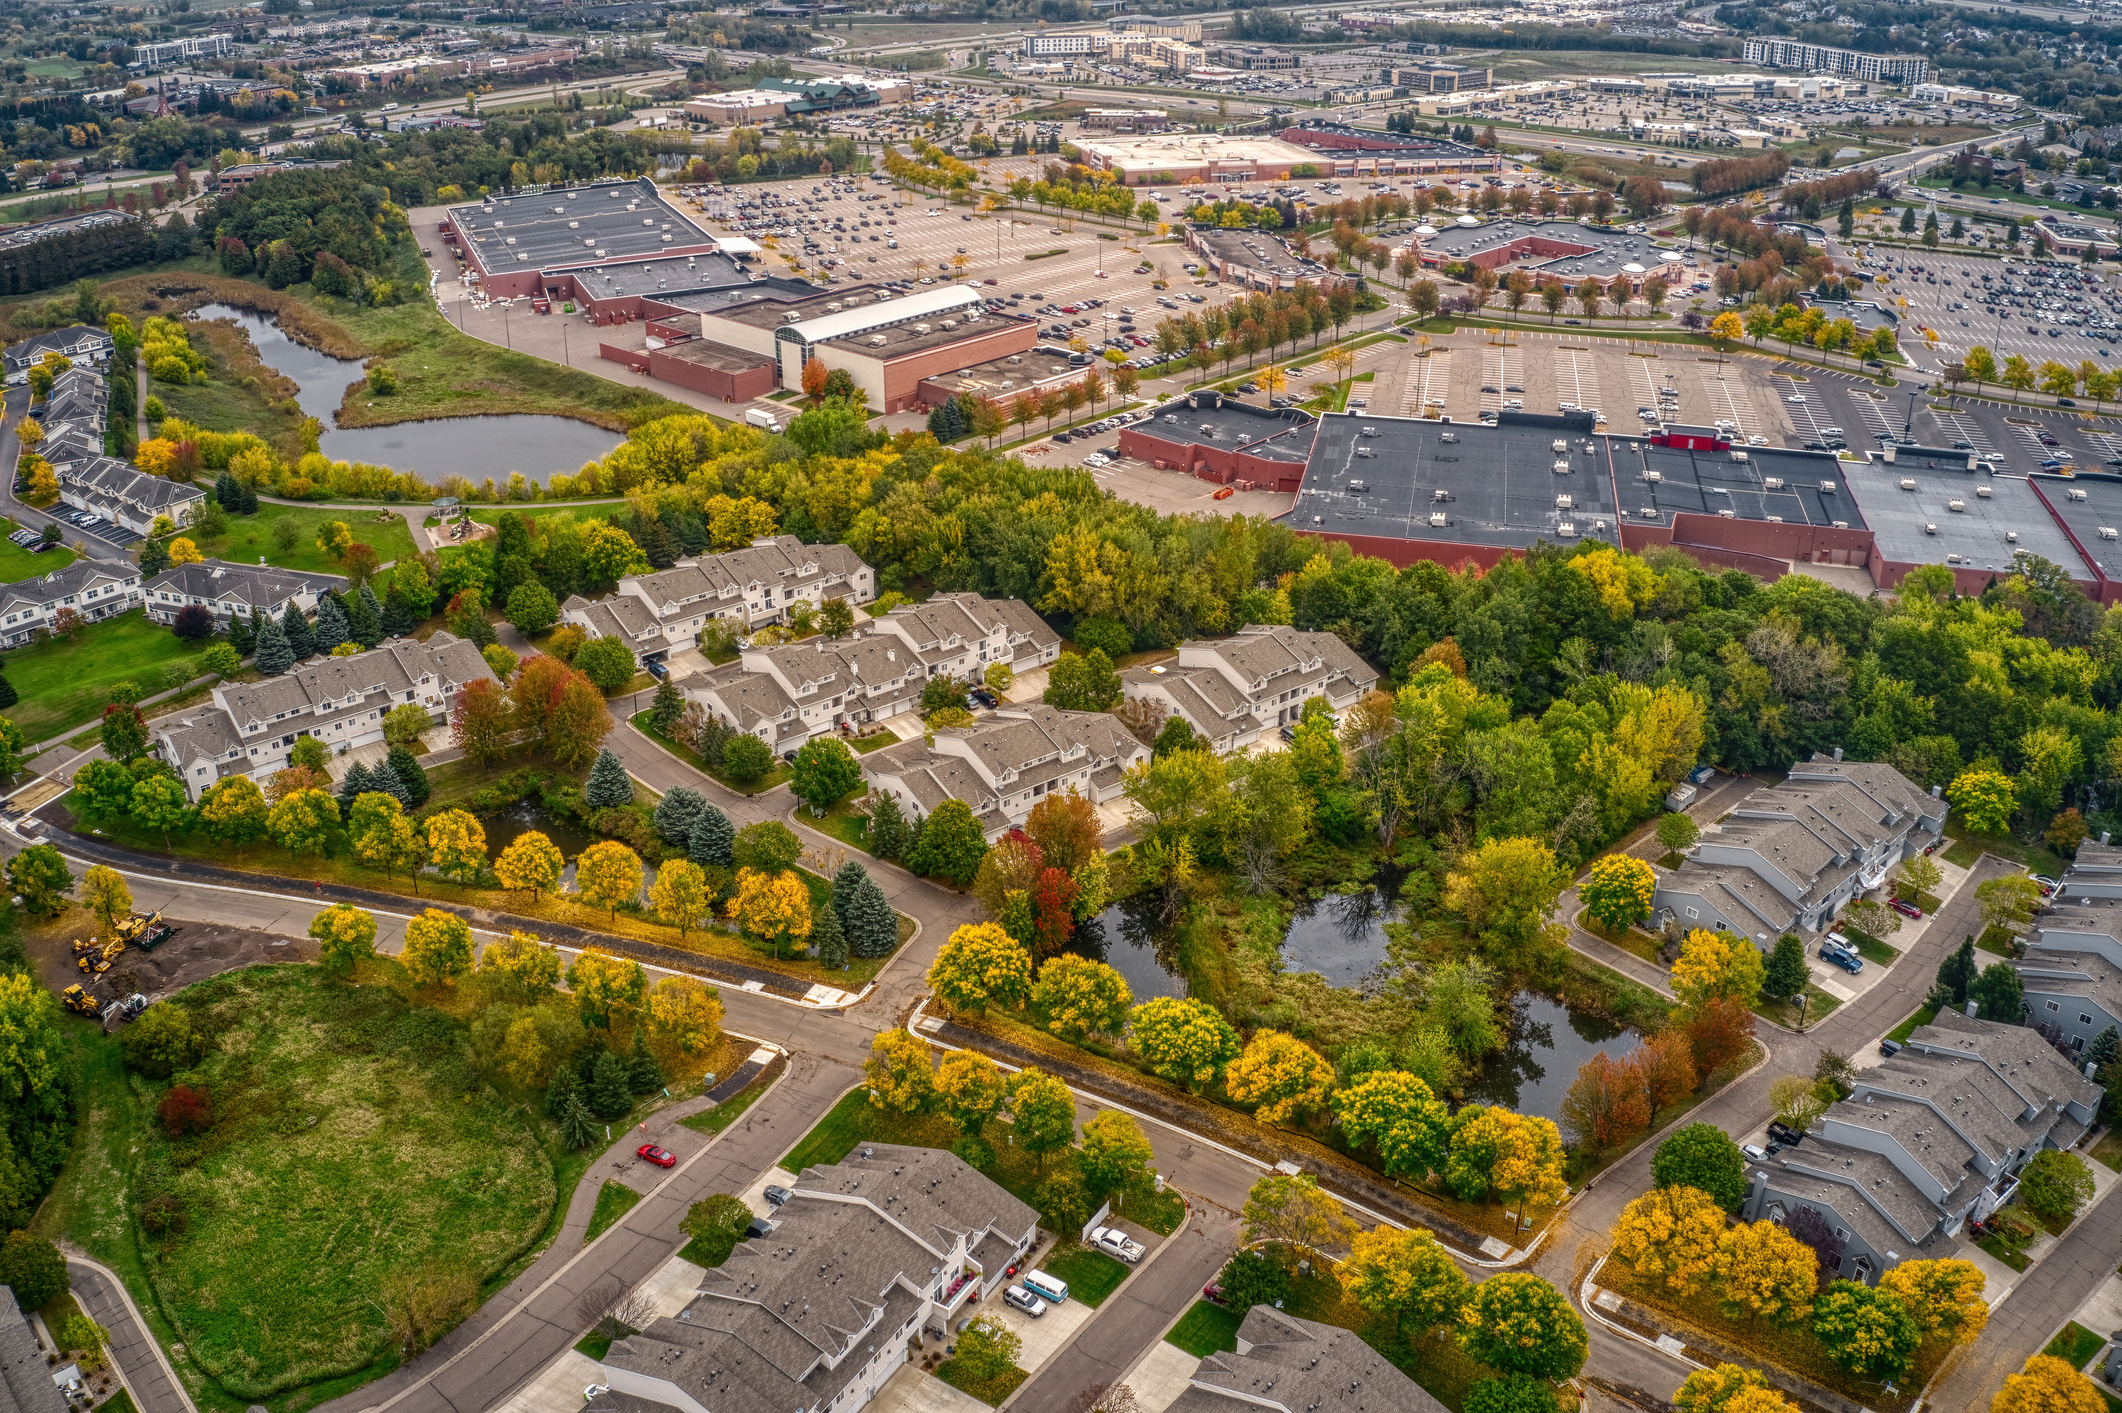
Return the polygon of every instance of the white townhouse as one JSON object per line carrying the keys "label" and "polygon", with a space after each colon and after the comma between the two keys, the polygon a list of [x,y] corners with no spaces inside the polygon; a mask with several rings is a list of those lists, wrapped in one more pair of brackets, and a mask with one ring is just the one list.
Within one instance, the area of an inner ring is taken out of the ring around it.
{"label": "white townhouse", "polygon": [[909,1350],[924,1332],[945,1340],[1000,1289],[1036,1240],[1038,1213],[955,1156],[943,1150],[867,1144],[838,1164],[805,1169],[764,1235],[739,1243],[724,1264],[702,1274],[698,1291],[682,1309],[611,1345],[584,1413],[858,1413],[909,1360]]}
{"label": "white townhouse", "polygon": [[1708,831],[1676,870],[1660,875],[1652,907],[1672,914],[1682,927],[1721,930],[1752,938],[1766,951],[1782,932],[1819,933],[1849,901],[1883,884],[1893,866],[1939,840],[1948,806],[1888,765],[1840,761],[1839,752],[1794,765],[1785,783],[1755,791]]}
{"label": "white townhouse", "polygon": [[83,366],[70,369],[55,381],[51,396],[36,416],[46,435],[35,451],[61,472],[104,454],[109,392],[102,376],[91,368]]}
{"label": "white townhouse", "polygon": [[115,345],[113,337],[107,330],[85,325],[75,325],[38,334],[8,346],[3,353],[7,386],[25,385],[31,367],[41,362],[48,352],[57,352],[77,365],[85,363],[101,365],[109,360]]}
{"label": "white townhouse", "polygon": [[815,609],[829,599],[843,599],[855,607],[875,599],[875,571],[844,544],[807,545],[791,534],[763,538],[743,549],[684,559],[668,570],[622,578],[614,592],[594,601],[573,595],[562,605],[561,618],[584,628],[593,637],[621,637],[642,660],[659,659],[667,652],[694,646],[703,627],[713,619],[734,619],[743,630],[785,621],[796,602],[809,602]]}
{"label": "white townhouse", "polygon": [[113,458],[98,455],[64,468],[55,468],[63,502],[72,508],[84,510],[144,537],[150,533],[156,516],[165,516],[181,526],[187,513],[205,499],[206,493],[190,483],[168,480]]}
{"label": "white townhouse", "polygon": [[937,729],[931,745],[918,738],[885,748],[862,759],[863,774],[872,791],[893,796],[909,818],[929,816],[945,799],[960,799],[971,809],[990,842],[1025,822],[1035,803],[1050,794],[1072,791],[1097,804],[1119,795],[1127,769],[1150,759],[1152,753],[1115,717],[1107,713],[1076,712],[1034,703],[1001,708],[970,727]]}
{"label": "white townhouse", "polygon": [[261,780],[286,767],[295,742],[304,735],[319,738],[336,754],[383,740],[383,718],[396,707],[412,703],[426,708],[435,722],[444,721],[456,692],[471,681],[495,678],[474,644],[439,630],[425,642],[399,638],[362,654],[312,659],[283,675],[253,683],[223,682],[214,687],[209,703],[149,723],[154,751],[178,771],[194,801],[223,776],[246,775]]}
{"label": "white townhouse", "polygon": [[1379,674],[1335,634],[1256,624],[1226,638],[1187,641],[1178,647],[1178,664],[1131,668],[1120,675],[1127,699],[1150,701],[1182,719],[1219,754],[1250,746],[1268,732],[1299,720],[1306,700],[1323,697],[1337,716],[1377,685]]}
{"label": "white townhouse", "polygon": [[215,560],[170,567],[144,585],[144,601],[149,619],[172,624],[181,608],[195,604],[209,608],[215,614],[217,631],[225,631],[235,614],[283,616],[290,604],[306,616],[314,611],[321,592],[342,590],[346,581],[338,576],[302,572],[262,564],[253,566]]}
{"label": "white townhouse", "polygon": [[92,622],[126,612],[141,602],[141,588],[137,568],[121,567],[84,559],[44,576],[0,586],[0,646],[11,647],[26,643],[40,630],[48,629],[60,610],[71,609],[85,621]]}
{"label": "white townhouse", "polygon": [[948,594],[917,604],[902,605],[871,620],[840,640],[817,638],[779,647],[748,647],[735,661],[686,678],[680,686],[711,715],[764,741],[779,754],[797,749],[808,740],[915,710],[928,679],[944,675],[961,682],[979,676],[994,662],[1006,662],[1020,672],[1052,662],[1058,654],[1060,638],[1029,606],[1017,600],[989,600],[973,594]]}

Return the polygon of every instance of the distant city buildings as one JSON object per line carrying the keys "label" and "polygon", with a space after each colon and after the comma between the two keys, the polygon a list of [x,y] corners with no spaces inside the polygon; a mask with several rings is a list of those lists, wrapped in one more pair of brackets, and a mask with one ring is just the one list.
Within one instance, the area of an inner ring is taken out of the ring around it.
{"label": "distant city buildings", "polygon": [[1746,39],[1743,45],[1742,62],[1776,68],[1794,68],[1834,74],[1849,75],[1872,81],[1911,85],[1924,82],[1929,76],[1928,60],[1922,56],[1873,54],[1782,39]]}

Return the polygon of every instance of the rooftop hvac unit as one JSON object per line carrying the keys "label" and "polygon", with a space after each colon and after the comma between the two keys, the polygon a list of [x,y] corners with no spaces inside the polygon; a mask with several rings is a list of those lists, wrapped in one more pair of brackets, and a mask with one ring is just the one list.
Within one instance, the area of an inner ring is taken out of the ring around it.
{"label": "rooftop hvac unit", "polygon": [[945,330],[954,330],[957,326],[957,321],[950,319],[945,319],[940,322],[941,327]]}
{"label": "rooftop hvac unit", "polygon": [[1957,499],[1948,500],[1948,507],[1949,511],[1958,512],[1964,512],[1965,508],[1965,504],[1963,500]]}
{"label": "rooftop hvac unit", "polygon": [[567,224],[569,229],[575,229],[579,228],[579,221],[571,221]]}
{"label": "rooftop hvac unit", "polygon": [[1556,474],[1569,474],[1572,470],[1572,464],[1565,458],[1554,462],[1553,469]]}
{"label": "rooftop hvac unit", "polygon": [[1662,484],[1662,473],[1655,470],[1647,470],[1644,474],[1644,481],[1649,484],[1654,485]]}
{"label": "rooftop hvac unit", "polygon": [[1011,355],[1007,357],[1006,362],[1011,365],[1016,365],[1021,364],[1023,360],[1021,355]]}
{"label": "rooftop hvac unit", "polygon": [[1819,489],[1822,494],[1838,494],[1838,483],[1830,478],[1819,482]]}
{"label": "rooftop hvac unit", "polygon": [[1433,490],[1432,495],[1433,502],[1446,502],[1452,500],[1452,494],[1449,490],[1440,487]]}
{"label": "rooftop hvac unit", "polygon": [[1836,520],[1831,522],[1833,527],[1839,529],[1849,529],[1848,522],[1843,520]]}
{"label": "rooftop hvac unit", "polygon": [[1576,534],[1576,529],[1573,523],[1568,521],[1563,521],[1557,523],[1556,530],[1558,538],[1573,538]]}
{"label": "rooftop hvac unit", "polygon": [[1785,481],[1778,477],[1765,477],[1764,482],[1765,488],[1772,491],[1784,489]]}
{"label": "rooftop hvac unit", "polygon": [[1366,425],[1361,428],[1360,435],[1365,437],[1369,437],[1378,435],[1378,428],[1374,426]]}
{"label": "rooftop hvac unit", "polygon": [[1573,506],[1573,497],[1565,494],[1556,496],[1555,506],[1557,510],[1570,510]]}
{"label": "rooftop hvac unit", "polygon": [[1373,449],[1360,446],[1354,449],[1354,455],[1363,458],[1375,458],[1375,453]]}
{"label": "rooftop hvac unit", "polygon": [[1924,527],[1924,532],[1928,535],[1935,535],[1939,532],[1936,524],[1927,522]]}
{"label": "rooftop hvac unit", "polygon": [[2098,528],[2099,537],[2105,540],[2118,540],[2118,530],[2114,527],[2103,527]]}
{"label": "rooftop hvac unit", "polygon": [[2082,502],[2087,500],[2087,493],[2084,489],[2072,488],[2066,492],[2069,500]]}
{"label": "rooftop hvac unit", "polygon": [[802,313],[795,311],[787,311],[782,316],[785,323],[792,323],[800,321],[803,317]]}
{"label": "rooftop hvac unit", "polygon": [[554,214],[564,214],[565,209],[564,206],[554,207],[553,210]]}
{"label": "rooftop hvac unit", "polygon": [[1449,523],[1448,515],[1443,512],[1434,512],[1428,518],[1429,526],[1436,528],[1446,528]]}
{"label": "rooftop hvac unit", "polygon": [[1568,444],[1566,439],[1556,439],[1552,445],[1552,450],[1556,453],[1560,454],[1567,453],[1568,449]]}
{"label": "rooftop hvac unit", "polygon": [[827,306],[828,311],[837,313],[841,311],[843,307],[840,302],[830,302]]}
{"label": "rooftop hvac unit", "polygon": [[516,238],[512,237],[506,238],[506,244],[509,246],[513,246],[517,243]]}
{"label": "rooftop hvac unit", "polygon": [[1643,507],[1639,512],[1640,517],[1647,520],[1654,520],[1658,518],[1659,511],[1654,507]]}
{"label": "rooftop hvac unit", "polygon": [[663,243],[670,243],[673,239],[671,235],[667,234],[660,235],[660,241]]}
{"label": "rooftop hvac unit", "polygon": [[1956,564],[1961,562],[1962,556],[1956,552],[1949,552],[1946,557],[1947,562]]}
{"label": "rooftop hvac unit", "polygon": [[1367,492],[1368,488],[1367,481],[1359,479],[1350,481],[1348,488],[1351,493],[1360,493]]}
{"label": "rooftop hvac unit", "polygon": [[1912,492],[1916,490],[1916,483],[1915,478],[1905,477],[1900,479],[1899,485],[1902,490]]}
{"label": "rooftop hvac unit", "polygon": [[869,337],[869,343],[874,347],[881,347],[887,344],[888,340],[887,336],[882,334],[876,334]]}
{"label": "rooftop hvac unit", "polygon": [[2008,530],[2005,537],[2008,543],[2016,543],[2018,539],[2018,533],[2014,530]]}
{"label": "rooftop hvac unit", "polygon": [[919,334],[926,334],[932,331],[932,326],[924,321],[913,325],[915,332]]}
{"label": "rooftop hvac unit", "polygon": [[1769,515],[1765,517],[1766,523],[1776,524],[1783,523],[1783,517],[1775,515]]}
{"label": "rooftop hvac unit", "polygon": [[1735,510],[1730,508],[1725,508],[1718,511],[1719,517],[1726,519],[1736,519],[1737,515]]}
{"label": "rooftop hvac unit", "polygon": [[1992,494],[1992,487],[1986,485],[1978,485],[1975,489],[1975,494],[1980,498],[1991,498]]}

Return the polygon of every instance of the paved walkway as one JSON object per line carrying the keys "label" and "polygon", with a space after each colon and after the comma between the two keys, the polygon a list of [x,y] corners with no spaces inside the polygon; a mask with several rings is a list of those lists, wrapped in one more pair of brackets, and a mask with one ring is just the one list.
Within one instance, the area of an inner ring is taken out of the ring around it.
{"label": "paved walkway", "polygon": [[70,1247],[66,1252],[70,1288],[87,1315],[109,1333],[107,1351],[140,1413],[197,1413],[196,1408],[175,1375],[121,1280],[108,1268]]}

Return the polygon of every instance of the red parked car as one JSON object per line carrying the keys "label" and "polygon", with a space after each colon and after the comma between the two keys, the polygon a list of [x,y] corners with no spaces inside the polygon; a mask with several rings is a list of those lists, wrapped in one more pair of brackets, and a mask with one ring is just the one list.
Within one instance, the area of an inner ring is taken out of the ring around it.
{"label": "red parked car", "polygon": [[1913,919],[1921,919],[1924,915],[1921,909],[1913,904],[1904,900],[1896,898],[1889,901],[1889,906],[1895,911],[1906,917]]}
{"label": "red parked car", "polygon": [[665,1168],[674,1167],[677,1161],[676,1155],[661,1147],[653,1144],[645,1144],[636,1150],[638,1157]]}

